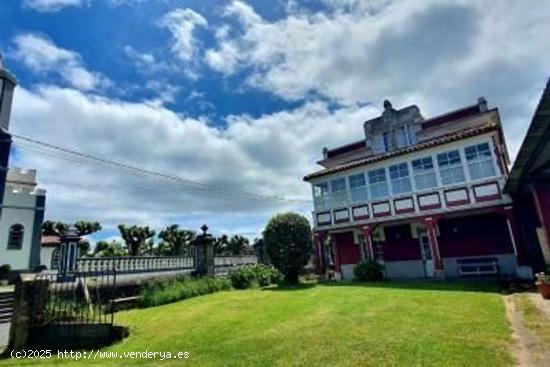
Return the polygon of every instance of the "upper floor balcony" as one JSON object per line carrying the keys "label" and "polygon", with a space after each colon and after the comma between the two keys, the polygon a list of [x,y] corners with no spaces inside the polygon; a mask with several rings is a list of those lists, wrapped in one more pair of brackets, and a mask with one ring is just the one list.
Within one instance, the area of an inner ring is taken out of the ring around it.
{"label": "upper floor balcony", "polygon": [[352,223],[365,224],[424,215],[429,215],[511,202],[510,198],[502,193],[507,171],[500,161],[498,150],[489,134],[421,151],[383,162],[343,171],[311,180],[315,209],[313,215],[315,227],[328,228],[343,227]]}

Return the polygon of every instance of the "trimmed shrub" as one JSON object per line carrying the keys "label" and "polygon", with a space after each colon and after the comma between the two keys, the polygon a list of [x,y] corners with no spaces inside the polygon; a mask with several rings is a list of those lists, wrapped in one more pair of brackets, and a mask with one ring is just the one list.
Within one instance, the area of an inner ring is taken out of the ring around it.
{"label": "trimmed shrub", "polygon": [[271,262],[284,276],[286,282],[291,283],[298,283],[300,275],[307,264],[313,252],[312,233],[309,221],[302,215],[295,213],[279,214],[270,219],[263,233],[264,242]]}
{"label": "trimmed shrub", "polygon": [[33,270],[33,272],[38,273],[42,272],[43,271],[47,270],[47,266],[43,265],[40,265],[36,266]]}
{"label": "trimmed shrub", "polygon": [[140,307],[150,307],[178,301],[206,294],[214,293],[219,291],[231,289],[231,282],[226,278],[202,277],[204,278],[192,279],[186,278],[167,283],[161,283],[150,286],[141,291]]}
{"label": "trimmed shrub", "polygon": [[0,280],[7,280],[11,271],[11,267],[9,264],[5,264],[0,266]]}
{"label": "trimmed shrub", "polygon": [[368,260],[359,262],[354,269],[354,275],[356,280],[361,281],[379,281],[383,279],[383,270],[381,266],[376,261]]}
{"label": "trimmed shrub", "polygon": [[229,272],[229,277],[234,288],[239,289],[244,289],[262,286],[266,286],[279,283],[282,279],[282,274],[276,269],[274,267],[262,264],[247,266],[234,269]]}

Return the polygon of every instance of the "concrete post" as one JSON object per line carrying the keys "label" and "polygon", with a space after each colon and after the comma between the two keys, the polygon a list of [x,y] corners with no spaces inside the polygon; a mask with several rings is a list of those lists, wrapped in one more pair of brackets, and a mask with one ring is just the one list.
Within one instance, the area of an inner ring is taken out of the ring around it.
{"label": "concrete post", "polygon": [[31,327],[38,324],[43,321],[43,317],[48,296],[49,281],[46,279],[37,279],[33,274],[21,274],[17,282],[15,288],[15,294],[12,319],[11,323],[8,350],[22,350],[26,348],[29,340]]}

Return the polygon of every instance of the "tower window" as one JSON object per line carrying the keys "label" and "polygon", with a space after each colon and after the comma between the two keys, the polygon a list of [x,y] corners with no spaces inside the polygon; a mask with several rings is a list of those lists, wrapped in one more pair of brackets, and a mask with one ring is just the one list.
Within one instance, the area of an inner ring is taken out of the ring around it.
{"label": "tower window", "polygon": [[13,250],[17,250],[22,248],[24,233],[24,229],[23,225],[19,224],[15,224],[10,227],[10,228],[7,248]]}

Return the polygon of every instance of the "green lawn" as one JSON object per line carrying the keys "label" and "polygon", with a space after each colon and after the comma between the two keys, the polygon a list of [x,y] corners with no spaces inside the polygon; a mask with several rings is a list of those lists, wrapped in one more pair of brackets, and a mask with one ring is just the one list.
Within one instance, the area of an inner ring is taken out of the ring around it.
{"label": "green lawn", "polygon": [[[113,351],[190,351],[190,358],[184,361],[134,360],[122,364],[173,366],[190,365],[213,366],[271,365],[346,366],[501,366],[511,364],[507,349],[510,332],[505,316],[504,304],[496,288],[477,287],[455,284],[418,283],[387,283],[377,286],[351,284],[306,286],[296,289],[281,289],[230,291],[200,297],[159,307],[122,312],[116,315],[116,323],[130,326],[131,336],[122,342],[107,349]],[[42,361],[40,365],[65,362],[57,360]],[[95,361],[96,365],[109,365],[108,361]],[[110,360],[112,364],[122,365],[120,360]],[[0,364],[14,364],[13,359]],[[74,364],[95,364],[81,361]]]}

